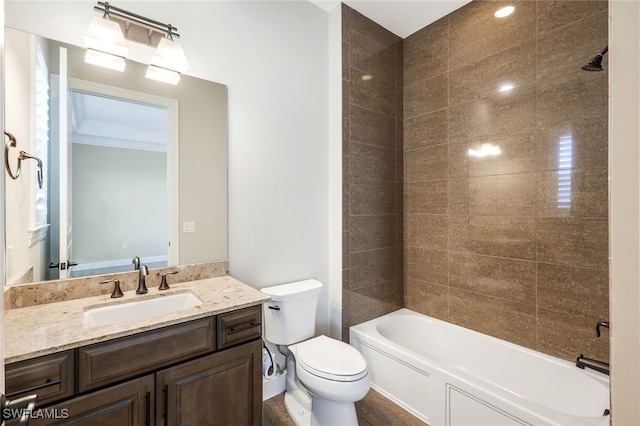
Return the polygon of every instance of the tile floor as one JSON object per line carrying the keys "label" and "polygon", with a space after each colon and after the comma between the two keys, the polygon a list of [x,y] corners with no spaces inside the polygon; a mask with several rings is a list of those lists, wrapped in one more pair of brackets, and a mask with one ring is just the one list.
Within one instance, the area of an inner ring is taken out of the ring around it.
{"label": "tile floor", "polygon": [[[426,424],[384,397],[379,393],[372,389],[363,400],[356,403],[356,410],[360,426],[423,426]],[[288,415],[284,403],[284,394],[282,393],[268,400],[263,403],[263,426],[295,426],[295,424]]]}

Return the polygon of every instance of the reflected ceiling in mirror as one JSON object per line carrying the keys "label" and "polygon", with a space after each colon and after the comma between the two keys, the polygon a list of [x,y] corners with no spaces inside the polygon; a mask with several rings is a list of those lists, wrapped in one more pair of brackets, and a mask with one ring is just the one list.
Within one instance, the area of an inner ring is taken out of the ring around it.
{"label": "reflected ceiling in mirror", "polygon": [[[26,163],[22,174],[17,180],[5,179],[6,283],[15,284],[58,278],[61,264],[79,263],[71,269],[71,277],[109,271],[132,270],[131,257],[139,256],[151,266],[199,263],[227,259],[227,88],[223,85],[184,75],[176,86],[144,78],[147,65],[129,61],[123,73],[84,63],[84,49],[7,28],[5,32],[5,129],[16,136],[18,143],[9,153],[10,161],[20,150],[34,152],[46,159],[44,192],[38,193],[34,165]],[[69,201],[60,208],[59,193],[65,188],[63,174],[71,184]],[[35,92],[38,78],[45,81],[46,93],[38,98]],[[59,144],[69,147],[68,166],[61,159]],[[61,246],[69,247],[70,256],[59,256]],[[69,95],[60,96],[64,81],[68,83]],[[60,144],[62,134],[70,135],[70,144]],[[66,61],[60,59],[61,48],[66,51]],[[61,79],[66,63],[68,79]],[[59,163],[67,173],[58,173]],[[35,99],[46,99],[39,107]],[[154,229],[147,225],[165,223]],[[68,244],[64,244],[65,235],[70,235]],[[66,227],[70,232],[59,232]]]}

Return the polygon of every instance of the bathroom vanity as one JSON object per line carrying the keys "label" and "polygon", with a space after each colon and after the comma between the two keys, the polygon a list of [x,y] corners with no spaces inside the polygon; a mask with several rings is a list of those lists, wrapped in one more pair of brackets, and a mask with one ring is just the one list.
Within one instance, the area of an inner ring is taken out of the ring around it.
{"label": "bathroom vanity", "polygon": [[[268,296],[227,276],[172,285],[165,293],[150,288],[148,295],[140,296],[126,292],[122,300],[99,296],[11,310],[6,314],[6,391],[10,399],[37,393],[39,411],[30,421],[30,425],[62,424],[155,425],[190,425],[217,424],[258,425],[262,423],[261,336],[262,319],[261,306]],[[125,322],[89,327],[84,322],[88,311],[98,308],[139,302],[140,297],[149,299],[165,297],[186,292],[193,293],[202,304],[166,314]]]}

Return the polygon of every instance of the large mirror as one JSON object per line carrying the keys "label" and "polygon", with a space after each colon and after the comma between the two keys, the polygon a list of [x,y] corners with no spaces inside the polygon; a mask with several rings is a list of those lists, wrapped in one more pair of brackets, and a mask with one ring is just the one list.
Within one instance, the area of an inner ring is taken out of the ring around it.
{"label": "large mirror", "polygon": [[[149,267],[206,262],[227,259],[227,88],[223,85],[183,75],[176,86],[144,78],[147,66],[129,60],[123,73],[84,63],[84,49],[6,27],[5,32],[5,130],[16,138],[16,146],[7,148],[8,166],[14,176],[20,166],[20,175],[14,180],[7,174],[5,186],[6,281],[8,285],[132,270],[132,257],[139,256]],[[43,184],[39,188],[37,160],[28,158],[18,161],[21,150],[42,160]]]}

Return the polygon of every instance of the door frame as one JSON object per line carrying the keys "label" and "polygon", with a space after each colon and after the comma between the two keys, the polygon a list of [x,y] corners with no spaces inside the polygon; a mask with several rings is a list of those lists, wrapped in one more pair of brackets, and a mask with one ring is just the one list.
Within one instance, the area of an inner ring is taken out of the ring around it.
{"label": "door frame", "polygon": [[163,97],[146,93],[70,77],[69,82],[69,90],[96,94],[108,97],[122,99],[129,101],[147,104],[166,108],[168,116],[167,141],[167,195],[168,233],[169,244],[168,251],[168,265],[179,265],[179,142],[179,101],[176,99]]}

